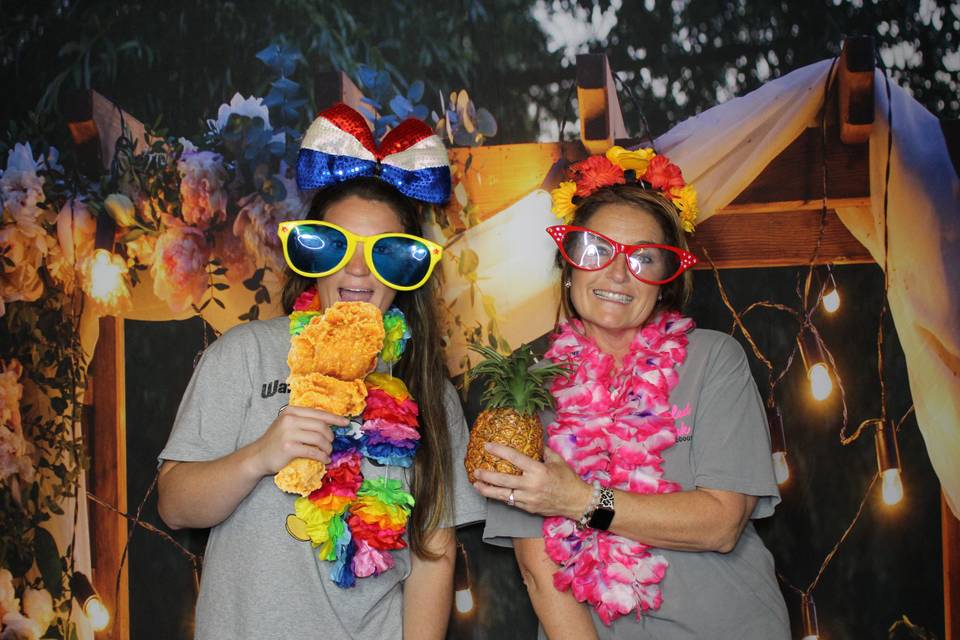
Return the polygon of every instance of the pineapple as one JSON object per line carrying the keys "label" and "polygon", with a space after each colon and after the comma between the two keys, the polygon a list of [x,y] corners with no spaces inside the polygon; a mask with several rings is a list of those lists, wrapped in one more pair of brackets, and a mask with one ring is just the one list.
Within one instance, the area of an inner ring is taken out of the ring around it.
{"label": "pineapple", "polygon": [[551,364],[530,368],[535,362],[530,347],[525,344],[506,358],[490,347],[475,345],[469,347],[487,358],[469,372],[471,378],[487,376],[487,384],[482,400],[486,408],[481,412],[472,428],[464,462],[470,481],[475,482],[474,470],[483,469],[518,475],[522,472],[511,463],[487,452],[483,446],[488,442],[507,445],[534,459],[542,461],[544,434],[537,413],[552,406],[552,398],[547,387],[552,376],[568,374],[567,365]]}

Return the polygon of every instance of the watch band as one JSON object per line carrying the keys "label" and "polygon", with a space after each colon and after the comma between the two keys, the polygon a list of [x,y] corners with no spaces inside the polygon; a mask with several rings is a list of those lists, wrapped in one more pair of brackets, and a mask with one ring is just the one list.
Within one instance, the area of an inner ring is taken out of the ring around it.
{"label": "watch band", "polygon": [[614,495],[612,490],[608,488],[602,488],[600,491],[600,496],[598,505],[593,511],[588,522],[588,526],[594,529],[604,531],[608,529],[613,519],[615,513],[614,502]]}

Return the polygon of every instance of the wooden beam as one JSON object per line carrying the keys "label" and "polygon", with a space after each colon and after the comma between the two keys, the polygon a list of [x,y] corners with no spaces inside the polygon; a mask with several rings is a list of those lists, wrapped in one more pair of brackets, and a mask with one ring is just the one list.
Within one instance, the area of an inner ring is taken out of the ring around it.
{"label": "wooden beam", "polygon": [[319,73],[316,78],[314,88],[314,96],[318,111],[322,111],[341,101],[359,111],[363,95],[361,91],[343,71],[329,71]]}
{"label": "wooden beam", "polygon": [[[824,145],[819,127],[812,127],[805,130],[764,169],[760,175],[722,211],[770,211],[820,208],[823,191],[823,173]],[[826,159],[828,207],[868,204],[870,195],[869,176],[869,144],[846,145],[841,143],[838,126],[829,126],[826,132]]]}
{"label": "wooden beam", "polygon": [[[88,375],[92,382],[92,406],[85,413],[92,416],[92,421],[84,425],[91,463],[88,472],[87,491],[123,512],[127,511],[126,443],[125,438],[125,378],[123,321],[110,317],[100,318],[99,337]],[[126,518],[111,511],[93,505],[90,509],[91,555],[93,559],[93,585],[111,615],[111,626],[97,636],[116,640],[129,640],[129,590],[127,565],[120,569],[120,563],[128,532]],[[115,597],[118,571],[120,575],[120,587],[117,601]]]}
{"label": "wooden beam", "polygon": [[628,137],[608,60],[605,54],[579,54],[576,59],[576,77],[581,140],[585,148],[592,154],[604,153],[612,145],[615,139]]}
{"label": "wooden beam", "polygon": [[[808,265],[814,252],[819,231],[820,217],[818,213],[802,210],[773,213],[759,213],[717,214],[698,225],[690,241],[691,249],[702,261],[695,268],[711,268],[703,249],[706,248],[718,268],[752,268]],[[834,211],[828,211],[825,221],[822,241],[815,263],[859,264],[874,262],[869,252],[855,239],[841,222]]]}
{"label": "wooden beam", "polygon": [[960,522],[953,514],[947,504],[941,491],[942,548],[945,631],[944,638],[955,638],[960,636]]}
{"label": "wooden beam", "polygon": [[838,64],[838,112],[840,128],[840,139],[846,144],[861,144],[868,141],[872,130],[874,119],[874,73],[876,56],[873,37],[869,36],[859,36],[845,38]]}

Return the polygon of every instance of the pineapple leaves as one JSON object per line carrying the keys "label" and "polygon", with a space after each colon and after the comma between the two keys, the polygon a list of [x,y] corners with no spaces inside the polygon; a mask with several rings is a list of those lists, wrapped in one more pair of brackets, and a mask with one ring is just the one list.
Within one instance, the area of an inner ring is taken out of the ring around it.
{"label": "pineapple leaves", "polygon": [[484,345],[472,343],[469,348],[486,358],[471,369],[468,375],[471,381],[486,376],[486,387],[481,399],[488,409],[504,407],[513,409],[522,415],[531,415],[539,411],[552,407],[552,397],[549,392],[548,385],[551,379],[557,375],[568,376],[570,372],[568,364],[542,364],[536,363],[530,344],[524,344],[508,356],[504,356],[494,349]]}

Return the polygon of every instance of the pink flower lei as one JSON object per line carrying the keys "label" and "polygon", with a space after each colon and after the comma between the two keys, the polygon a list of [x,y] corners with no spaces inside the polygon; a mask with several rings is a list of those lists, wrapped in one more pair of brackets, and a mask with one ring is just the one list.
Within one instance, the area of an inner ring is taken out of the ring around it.
{"label": "pink flower lei", "polygon": [[[677,429],[669,396],[678,379],[677,369],[686,359],[687,334],[693,327],[693,320],[674,312],[660,314],[638,330],[621,368],[617,371],[613,356],[602,352],[596,343],[584,335],[582,322],[575,320],[562,324],[545,356],[555,362],[580,363],[569,378],[555,377],[551,389],[557,405],[555,421],[547,427],[549,446],[566,460],[585,481],[640,494],[670,493],[681,489],[679,484],[663,479],[662,452],[677,441]],[[661,556],[652,555],[647,545],[604,531],[577,528],[574,521],[560,516],[545,519],[543,531],[548,556],[562,568],[554,574],[554,584],[561,592],[570,588],[577,601],[591,603],[605,624],[636,610],[638,619],[645,611],[658,609],[662,601],[660,585],[669,563]]]}

